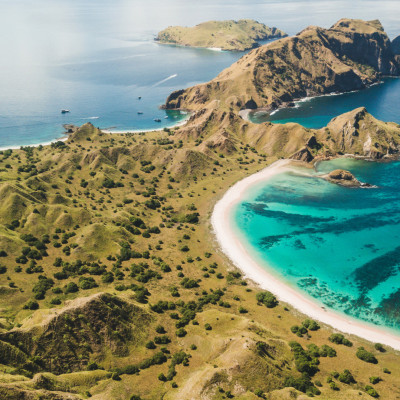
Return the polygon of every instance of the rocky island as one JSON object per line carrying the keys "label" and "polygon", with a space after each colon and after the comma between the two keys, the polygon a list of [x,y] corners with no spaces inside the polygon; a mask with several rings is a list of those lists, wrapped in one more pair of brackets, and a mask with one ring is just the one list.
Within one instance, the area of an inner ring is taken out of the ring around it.
{"label": "rocky island", "polygon": [[158,33],[155,40],[160,43],[194,47],[218,49],[232,51],[245,51],[259,46],[258,41],[288,36],[286,33],[274,27],[271,28],[254,20],[247,19],[243,19],[238,21],[231,20],[223,21],[210,21],[199,24],[193,27],[172,26]]}
{"label": "rocky island", "polygon": [[328,174],[322,176],[322,178],[332,183],[347,187],[354,187],[352,188],[361,187],[370,188],[373,186],[370,184],[361,182],[350,172],[342,169],[338,169],[333,171]]}

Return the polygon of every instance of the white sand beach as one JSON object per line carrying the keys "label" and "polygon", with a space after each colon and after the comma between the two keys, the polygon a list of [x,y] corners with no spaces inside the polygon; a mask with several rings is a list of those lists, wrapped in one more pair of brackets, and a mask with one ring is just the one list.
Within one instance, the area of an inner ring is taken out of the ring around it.
{"label": "white sand beach", "polygon": [[276,295],[278,299],[289,304],[301,312],[316,320],[344,333],[353,334],[369,341],[382,343],[400,351],[400,337],[386,330],[327,309],[323,308],[309,297],[296,290],[279,279],[256,262],[250,255],[235,233],[230,216],[233,206],[239,202],[246,191],[257,182],[265,181],[277,174],[290,169],[291,160],[279,160],[263,170],[238,182],[228,190],[215,206],[211,219],[212,225],[217,239],[223,251],[244,274],[248,278],[255,282],[262,288],[268,290]]}

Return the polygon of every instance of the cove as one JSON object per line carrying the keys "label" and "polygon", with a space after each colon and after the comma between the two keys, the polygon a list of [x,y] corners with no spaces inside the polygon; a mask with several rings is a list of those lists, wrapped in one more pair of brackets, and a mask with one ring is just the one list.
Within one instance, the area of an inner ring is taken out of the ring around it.
{"label": "cove", "polygon": [[[343,158],[318,163],[316,170],[297,166],[285,172],[275,175],[267,181],[255,183],[232,209],[230,216],[234,230],[251,256],[264,268],[272,272],[288,285],[311,297],[319,304],[360,320],[400,332],[400,312],[399,308],[400,294],[400,180],[398,173],[400,162],[379,163]],[[338,168],[351,170],[359,180],[377,185],[376,189],[346,188],[330,183],[317,176]]]}
{"label": "cove", "polygon": [[249,114],[249,121],[256,123],[262,123],[268,121],[281,124],[290,123],[298,123],[308,128],[318,129],[327,125],[332,118],[362,106],[366,107],[368,111],[376,118],[388,122],[395,122],[400,123],[400,114],[398,104],[400,104],[400,79],[396,78],[384,78],[381,83],[360,91],[341,94],[335,94],[311,98],[307,98],[296,102],[296,106],[292,108],[279,109],[271,113],[260,110],[253,112]]}

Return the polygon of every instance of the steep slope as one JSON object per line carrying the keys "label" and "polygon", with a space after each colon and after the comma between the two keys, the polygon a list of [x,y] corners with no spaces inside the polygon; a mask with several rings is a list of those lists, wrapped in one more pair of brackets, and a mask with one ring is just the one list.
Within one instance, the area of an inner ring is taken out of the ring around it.
{"label": "steep slope", "polygon": [[294,36],[282,39],[253,50],[221,73],[210,82],[172,93],[167,99],[165,107],[169,109],[178,108],[197,111],[212,101],[218,101],[221,108],[237,110],[246,108],[253,109],[258,108],[275,109],[284,105],[289,105],[296,99],[335,92],[343,92],[361,89],[379,80],[382,75],[398,76],[400,69],[400,65],[392,50],[390,41],[379,21],[367,21],[343,19],[328,29],[311,26]]}
{"label": "steep slope", "polygon": [[161,43],[173,44],[192,47],[215,48],[226,50],[244,51],[258,46],[258,41],[274,38],[278,38],[288,36],[284,32],[274,27],[270,28],[263,24],[253,20],[245,19],[237,21],[232,20],[222,21],[210,21],[202,23],[192,27],[171,26],[160,32],[158,34],[155,40]]}

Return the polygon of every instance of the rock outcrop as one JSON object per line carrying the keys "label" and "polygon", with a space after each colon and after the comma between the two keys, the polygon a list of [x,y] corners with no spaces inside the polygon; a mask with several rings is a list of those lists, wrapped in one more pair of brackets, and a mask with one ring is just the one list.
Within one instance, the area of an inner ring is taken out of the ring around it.
{"label": "rock outcrop", "polygon": [[361,183],[361,182],[357,180],[351,172],[345,170],[339,169],[333,171],[326,175],[322,176],[327,181],[347,187],[361,187],[363,186],[370,187],[371,185]]}
{"label": "rock outcrop", "polygon": [[210,82],[172,93],[166,101],[165,108],[178,109],[199,110],[212,101],[218,100],[220,107],[233,110],[263,108],[271,110],[290,104],[294,100],[311,96],[362,89],[373,83],[378,82],[382,75],[398,76],[400,71],[400,63],[393,51],[393,46],[379,21],[367,21],[343,19],[328,29],[312,26],[307,28],[295,36],[282,39],[253,50],[221,73]]}

